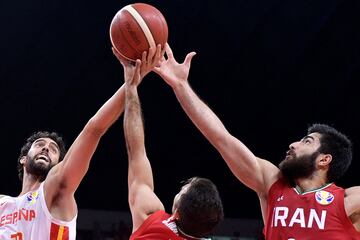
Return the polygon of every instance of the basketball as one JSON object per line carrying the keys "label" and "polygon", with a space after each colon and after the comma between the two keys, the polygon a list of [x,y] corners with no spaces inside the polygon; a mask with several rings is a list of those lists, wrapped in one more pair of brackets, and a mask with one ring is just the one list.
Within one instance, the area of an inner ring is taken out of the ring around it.
{"label": "basketball", "polygon": [[143,3],[135,3],[126,6],[119,10],[114,16],[110,25],[110,36],[111,44],[120,55],[127,60],[134,61],[141,58],[143,52],[148,50],[151,46],[155,48],[160,43],[163,49],[168,38],[168,26],[164,16],[158,9],[151,5]]}

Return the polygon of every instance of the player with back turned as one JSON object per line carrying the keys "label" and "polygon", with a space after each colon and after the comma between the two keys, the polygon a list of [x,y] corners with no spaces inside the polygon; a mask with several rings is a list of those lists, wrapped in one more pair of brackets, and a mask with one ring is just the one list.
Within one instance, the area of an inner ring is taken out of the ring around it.
{"label": "player with back turned", "polygon": [[[140,76],[139,71],[140,65],[145,64],[138,59],[135,66],[125,63],[127,73],[134,77],[128,77],[125,86],[125,93],[126,99],[125,103],[124,130],[127,148],[129,165],[128,170],[128,185],[129,195],[128,199],[133,223],[133,232],[130,238],[132,240],[144,239],[149,240],[184,240],[205,239],[214,229],[223,218],[223,206],[217,188],[209,179],[197,177],[190,178],[182,187],[179,193],[175,196],[171,213],[165,212],[162,202],[154,192],[154,184],[152,170],[149,160],[146,153],[144,131],[140,104],[137,88]],[[120,61],[122,57],[118,55]]]}
{"label": "player with back turned", "polygon": [[[133,232],[130,239],[165,240],[204,239],[223,218],[223,209],[221,200],[216,187],[209,179],[195,177],[188,180],[182,187],[180,191],[175,197],[171,213],[165,212],[163,204],[154,191],[154,185],[151,166],[146,154],[144,139],[144,131],[139,98],[137,90],[140,78],[139,70],[146,61],[132,61],[140,57],[136,54],[141,51],[141,47],[157,44],[165,45],[168,33],[166,21],[160,11],[149,4],[129,4],[123,8],[114,16],[110,29],[110,37],[119,61],[123,64],[126,74],[131,75],[127,80],[125,86],[126,103],[125,105],[124,130],[127,147],[129,167],[128,174],[129,203],[133,225]],[[134,67],[129,61],[136,62]]]}

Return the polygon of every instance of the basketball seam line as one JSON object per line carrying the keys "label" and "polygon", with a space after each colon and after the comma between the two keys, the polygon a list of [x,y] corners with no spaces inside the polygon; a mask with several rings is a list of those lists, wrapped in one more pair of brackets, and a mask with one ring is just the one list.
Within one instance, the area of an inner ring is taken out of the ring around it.
{"label": "basketball seam line", "polygon": [[116,44],[115,44],[113,39],[112,36],[111,31],[111,27],[114,21],[115,21],[115,17],[117,16],[115,16],[112,21],[110,26],[110,30],[109,33],[112,46],[114,47],[117,53],[118,53],[123,57],[128,60],[133,61],[135,60],[129,58],[124,55],[117,49]]}
{"label": "basketball seam line", "polygon": [[135,8],[134,8],[130,5],[126,6],[123,8],[128,11],[133,17],[139,25],[145,35],[150,47],[155,48],[156,48],[156,46],[155,41],[151,32],[149,28],[144,20],[141,15],[137,12]]}

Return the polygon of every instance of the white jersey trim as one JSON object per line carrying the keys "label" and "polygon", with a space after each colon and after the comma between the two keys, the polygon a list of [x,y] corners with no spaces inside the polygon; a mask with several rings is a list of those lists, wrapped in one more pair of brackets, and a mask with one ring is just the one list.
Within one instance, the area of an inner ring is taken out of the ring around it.
{"label": "white jersey trim", "polygon": [[68,226],[70,226],[76,223],[77,215],[79,214],[75,214],[74,218],[72,220],[68,221],[60,220],[53,217],[50,212],[46,205],[44,187],[44,182],[42,182],[39,188],[40,200],[42,207],[43,210],[46,216],[50,221],[59,225]]}

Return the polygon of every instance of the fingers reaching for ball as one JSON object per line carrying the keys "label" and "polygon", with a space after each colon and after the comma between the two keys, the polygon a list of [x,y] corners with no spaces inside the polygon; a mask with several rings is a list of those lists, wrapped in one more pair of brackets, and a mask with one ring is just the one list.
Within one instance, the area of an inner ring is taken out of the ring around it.
{"label": "fingers reaching for ball", "polygon": [[164,54],[164,50],[162,50],[162,48],[161,44],[158,44],[156,50],[154,58],[155,58],[155,67],[158,67],[160,65],[161,59]]}
{"label": "fingers reaching for ball", "polygon": [[171,46],[167,43],[166,42],[165,49],[165,50],[167,58],[174,58],[172,50],[170,47]]}
{"label": "fingers reaching for ball", "polygon": [[154,48],[150,47],[148,52],[143,52],[141,61],[142,63],[140,71],[141,75],[141,79],[142,78],[151,71],[155,69],[153,68],[160,65],[161,55],[161,46],[159,43],[156,48]]}
{"label": "fingers reaching for ball", "polygon": [[188,67],[190,68],[191,63],[192,59],[196,54],[196,52],[192,52],[188,53],[184,61],[184,64]]}

